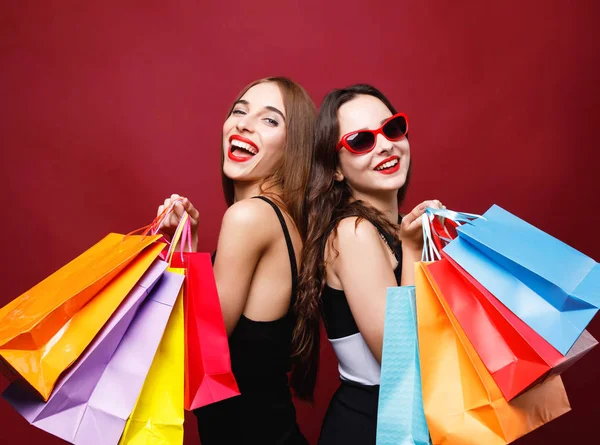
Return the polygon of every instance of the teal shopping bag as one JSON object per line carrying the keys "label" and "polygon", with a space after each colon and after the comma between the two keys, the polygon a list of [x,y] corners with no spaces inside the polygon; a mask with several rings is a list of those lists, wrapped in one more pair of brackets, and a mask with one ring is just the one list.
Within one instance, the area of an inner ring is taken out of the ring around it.
{"label": "teal shopping bag", "polygon": [[377,445],[427,445],[431,444],[423,407],[417,333],[415,286],[388,287],[387,296],[381,374],[377,427]]}

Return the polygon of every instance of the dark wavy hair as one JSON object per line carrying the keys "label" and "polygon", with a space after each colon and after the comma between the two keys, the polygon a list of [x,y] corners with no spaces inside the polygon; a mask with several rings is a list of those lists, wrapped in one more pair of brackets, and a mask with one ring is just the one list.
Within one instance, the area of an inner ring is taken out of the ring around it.
{"label": "dark wavy hair", "polygon": [[[333,90],[325,96],[317,116],[313,147],[313,158],[305,206],[307,234],[303,251],[302,272],[300,276],[296,309],[298,320],[294,331],[293,346],[293,356],[299,364],[292,375],[292,381],[300,395],[306,399],[312,399],[315,385],[319,361],[320,323],[320,298],[326,279],[325,249],[330,235],[336,236],[336,228],[341,220],[348,217],[358,217],[357,224],[363,219],[375,222],[394,237],[397,229],[377,210],[363,201],[352,199],[351,191],[345,180],[340,182],[335,180],[335,175],[339,162],[335,147],[341,136],[339,132],[338,111],[341,106],[360,95],[370,95],[382,101],[393,115],[398,113],[389,100],[377,89],[369,85],[358,84],[346,88]],[[406,183],[398,190],[397,198],[399,207],[405,197],[410,177],[411,168],[409,167]]]}

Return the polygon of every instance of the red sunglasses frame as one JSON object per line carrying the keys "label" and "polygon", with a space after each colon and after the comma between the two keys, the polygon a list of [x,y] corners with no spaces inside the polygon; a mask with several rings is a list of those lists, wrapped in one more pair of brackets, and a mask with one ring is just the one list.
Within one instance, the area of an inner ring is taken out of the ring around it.
{"label": "red sunglasses frame", "polygon": [[[385,138],[391,141],[398,141],[403,139],[406,135],[408,133],[409,123],[407,115],[403,113],[397,113],[386,120],[378,129],[374,130],[359,130],[347,133],[348,134],[343,135],[341,139],[336,146],[336,151],[340,151],[344,147],[349,151],[355,154],[359,155],[366,154],[370,152],[375,148],[378,134],[382,134]],[[360,133],[372,133],[374,137],[374,141],[373,145],[370,149],[363,151],[356,151],[351,148],[346,140],[351,136]],[[393,139],[388,138],[383,132],[383,127],[391,121],[399,117],[404,117],[406,124],[406,130],[403,135],[399,138]]]}

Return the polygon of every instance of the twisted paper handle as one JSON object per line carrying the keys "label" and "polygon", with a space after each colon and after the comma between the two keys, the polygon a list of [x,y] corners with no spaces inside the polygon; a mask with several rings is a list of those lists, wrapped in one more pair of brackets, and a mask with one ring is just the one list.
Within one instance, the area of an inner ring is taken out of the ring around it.
{"label": "twisted paper handle", "polygon": [[431,208],[427,207],[422,217],[423,243],[424,241],[421,261],[434,261],[442,259],[440,251],[443,247],[442,243],[447,244],[453,239],[440,235],[438,231],[433,227],[434,220],[437,216],[443,226],[447,220],[453,222],[454,227],[464,224],[469,224],[475,219],[484,217],[480,215],[453,211],[452,210]]}
{"label": "twisted paper handle", "polygon": [[[180,254],[183,262],[183,255],[184,247],[187,243],[188,250],[192,251],[191,240],[191,224],[188,213],[185,211],[172,238],[171,242],[166,241],[169,247],[166,257],[169,264],[171,263],[172,256],[179,241],[181,239],[181,245]],[[157,234],[164,223],[174,210],[175,205],[178,203],[183,202],[183,198],[176,198],[148,225],[135,230],[127,234],[125,238],[141,232],[142,240],[147,236],[153,236]]]}

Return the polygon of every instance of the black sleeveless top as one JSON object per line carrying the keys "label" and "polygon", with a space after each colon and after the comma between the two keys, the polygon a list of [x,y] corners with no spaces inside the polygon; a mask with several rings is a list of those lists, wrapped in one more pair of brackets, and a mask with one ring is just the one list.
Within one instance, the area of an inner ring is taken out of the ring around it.
{"label": "black sleeveless top", "polygon": [[292,333],[295,321],[293,308],[296,297],[298,271],[294,249],[287,225],[280,209],[268,198],[261,196],[255,197],[271,205],[278,217],[285,237],[290,262],[292,281],[292,293],[288,312],[282,318],[272,321],[254,321],[242,315],[229,338],[229,342],[232,370],[242,395],[195,410],[202,445],[254,444],[276,445],[299,444],[307,444],[296,425],[296,415],[288,382],[288,373],[291,369],[291,349]]}

